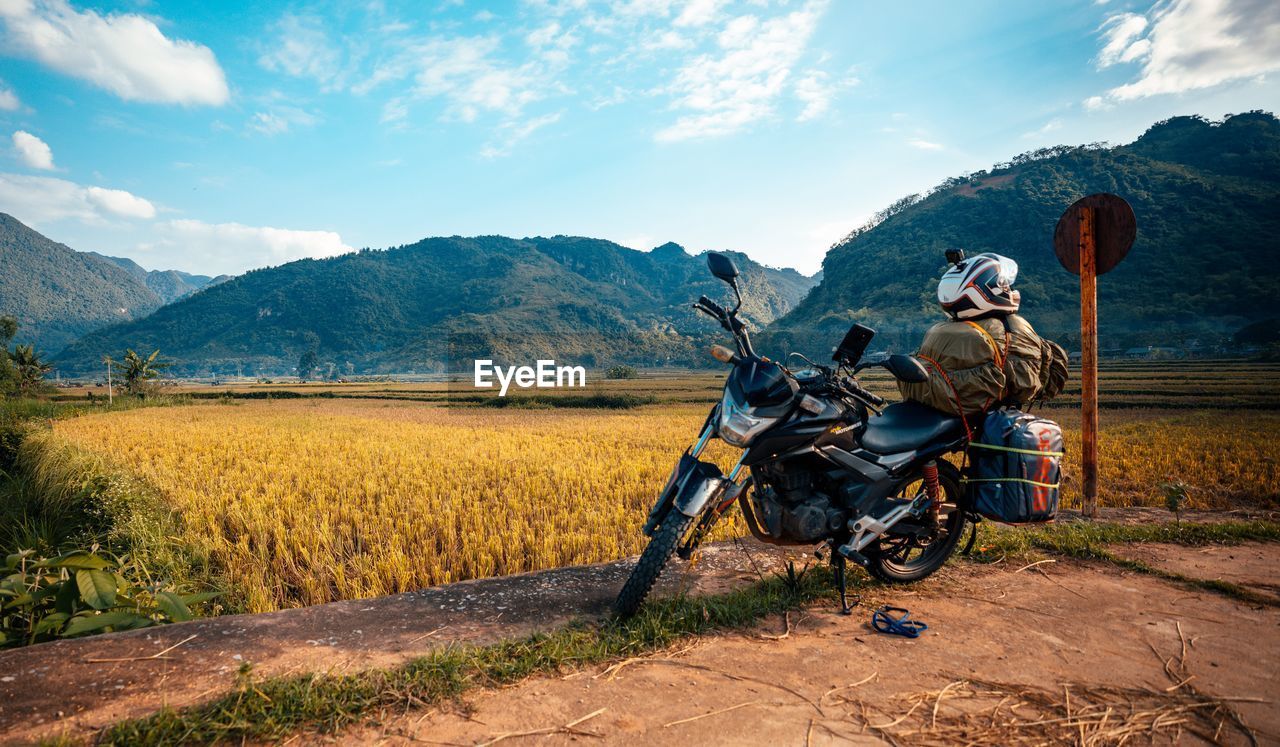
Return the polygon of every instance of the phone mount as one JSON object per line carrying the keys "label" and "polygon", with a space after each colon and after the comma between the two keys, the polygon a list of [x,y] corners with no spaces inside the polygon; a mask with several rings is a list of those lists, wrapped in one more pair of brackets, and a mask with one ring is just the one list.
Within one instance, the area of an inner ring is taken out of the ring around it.
{"label": "phone mount", "polygon": [[858,364],[864,353],[870,341],[876,334],[874,330],[861,324],[854,324],[848,331],[838,347],[833,352],[833,360],[838,363],[852,367]]}

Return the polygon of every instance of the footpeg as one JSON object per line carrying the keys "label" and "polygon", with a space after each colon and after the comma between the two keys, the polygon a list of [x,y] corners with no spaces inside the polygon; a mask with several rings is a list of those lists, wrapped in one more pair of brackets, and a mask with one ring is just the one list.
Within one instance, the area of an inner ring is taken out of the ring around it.
{"label": "footpeg", "polygon": [[869,567],[871,561],[865,556],[856,550],[851,542],[840,546],[835,551],[842,557],[856,564],[865,569]]}

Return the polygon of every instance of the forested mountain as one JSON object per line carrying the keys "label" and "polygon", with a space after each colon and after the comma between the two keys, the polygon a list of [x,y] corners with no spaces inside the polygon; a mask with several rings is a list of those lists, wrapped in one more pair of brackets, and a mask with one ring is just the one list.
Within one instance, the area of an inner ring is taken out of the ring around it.
{"label": "forested mountain", "polygon": [[[698,348],[715,336],[713,324],[694,314],[689,305],[702,293],[722,299],[726,288],[707,273],[705,258],[692,256],[673,243],[648,252],[635,251],[607,241],[573,237],[515,239],[485,236],[426,239],[410,245],[319,260],[303,260],[247,273],[164,307],[149,317],[92,333],[66,350],[56,361],[63,372],[88,371],[105,352],[161,349],[180,375],[210,372],[279,373],[290,371],[305,351],[316,351],[319,361],[336,363],[339,371],[433,371],[456,366],[477,355],[519,363],[550,357],[588,366],[617,362],[688,365],[706,355]],[[768,269],[736,253],[749,294],[744,313],[760,327],[794,307],[813,282],[793,270]]]}
{"label": "forested mountain", "polygon": [[0,212],[0,314],[15,315],[20,325],[16,342],[34,344],[41,352],[54,353],[85,333],[110,324],[142,317],[159,307],[163,301],[145,283],[116,264],[99,256],[75,251],[40,234],[9,215]]}
{"label": "forested mountain", "polygon": [[822,281],[800,305],[776,322],[761,342],[775,353],[792,348],[825,353],[852,321],[867,323],[881,333],[872,347],[913,351],[927,327],[942,318],[934,293],[945,266],[943,250],[995,251],[1017,259],[1024,313],[1043,332],[1079,349],[1078,278],[1062,269],[1051,249],[1056,219],[1074,200],[1094,192],[1114,192],[1132,203],[1138,222],[1138,238],[1124,263],[1099,279],[1100,335],[1102,346],[1173,345],[1195,338],[1203,343],[1226,338],[1248,323],[1275,316],[1275,301],[1280,295],[1280,122],[1271,114],[1252,111],[1215,124],[1198,117],[1181,117],[1158,123],[1131,145],[1060,147],[1023,155],[991,170],[948,180],[926,196],[905,198],[834,247],[824,261]]}
{"label": "forested mountain", "polygon": [[159,297],[162,303],[169,303],[189,295],[203,288],[230,279],[230,274],[213,277],[202,275],[196,275],[175,270],[146,270],[131,259],[102,255],[95,252],[88,253],[116,264],[141,281]]}

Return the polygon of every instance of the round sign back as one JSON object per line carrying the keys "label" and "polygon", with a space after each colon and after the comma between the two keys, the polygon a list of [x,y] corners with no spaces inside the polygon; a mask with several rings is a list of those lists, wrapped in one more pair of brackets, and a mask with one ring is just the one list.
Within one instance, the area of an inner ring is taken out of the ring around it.
{"label": "round sign back", "polygon": [[1063,267],[1074,274],[1080,274],[1079,237],[1080,216],[1084,208],[1092,208],[1094,212],[1094,229],[1096,252],[1096,271],[1099,276],[1113,269],[1128,253],[1136,236],[1136,219],[1131,206],[1121,197],[1106,192],[1087,196],[1077,201],[1066,210],[1056,225],[1054,236],[1054,250]]}

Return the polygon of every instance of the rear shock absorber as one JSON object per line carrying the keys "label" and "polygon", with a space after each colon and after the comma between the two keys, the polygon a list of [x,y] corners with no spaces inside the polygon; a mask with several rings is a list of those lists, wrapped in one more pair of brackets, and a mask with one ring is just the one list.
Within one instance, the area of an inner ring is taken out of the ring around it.
{"label": "rear shock absorber", "polygon": [[930,500],[928,511],[930,516],[936,520],[939,512],[941,501],[941,492],[938,467],[935,460],[931,460],[923,466],[923,480],[926,493]]}

